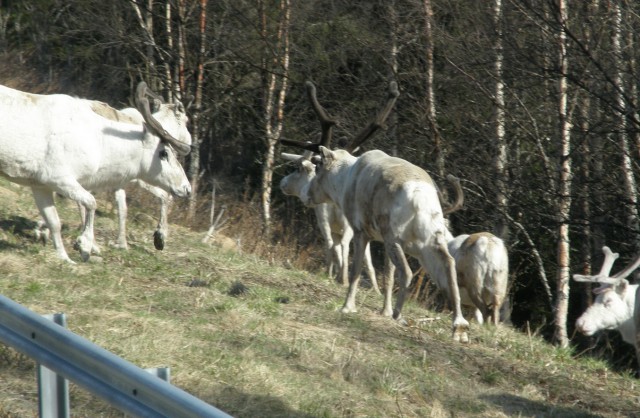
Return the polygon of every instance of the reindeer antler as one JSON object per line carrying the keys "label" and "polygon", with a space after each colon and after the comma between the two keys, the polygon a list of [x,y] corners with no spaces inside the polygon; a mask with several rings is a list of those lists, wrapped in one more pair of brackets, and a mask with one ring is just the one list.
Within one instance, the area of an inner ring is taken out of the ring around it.
{"label": "reindeer antler", "polygon": [[345,149],[349,152],[352,152],[356,149],[379,129],[385,127],[384,123],[391,112],[399,95],[398,84],[393,80],[389,85],[387,100],[381,111],[376,115],[375,119],[371,122],[362,130],[358,134]]}
{"label": "reindeer antler", "polygon": [[326,110],[319,102],[317,98],[316,88],[310,80],[305,83],[308,98],[314,111],[320,122],[321,128],[321,140],[317,143],[305,142],[283,139],[279,141],[284,145],[288,145],[300,148],[317,153],[321,145],[325,147],[330,147],[332,139],[332,130],[336,123],[328,114]]}
{"label": "reindeer antler", "polygon": [[173,147],[180,155],[187,155],[191,149],[190,145],[180,141],[167,132],[161,124],[155,119],[151,113],[148,97],[156,98],[161,97],[151,90],[144,81],[141,81],[137,87],[134,99],[136,104],[136,107],[141,114],[148,128],[163,141],[173,146]]}
{"label": "reindeer antler", "polygon": [[[335,120],[331,119],[327,112],[320,104],[317,99],[316,90],[312,82],[308,81],[305,84],[308,96],[314,110],[320,121],[322,131],[321,140],[317,143],[313,143],[282,139],[280,140],[281,144],[297,147],[317,153],[321,145],[328,148],[331,144],[332,136],[332,128],[336,124]],[[392,81],[389,85],[389,89],[386,103],[382,110],[378,113],[372,122],[359,132],[349,145],[345,148],[348,152],[352,152],[356,149],[379,129],[384,128],[384,124],[392,109],[399,95],[398,87],[396,82]]]}
{"label": "reindeer antler", "polygon": [[336,125],[336,121],[330,118],[323,106],[318,102],[315,85],[310,81],[306,81],[305,85],[308,97],[315,112],[320,122],[321,128],[321,139],[319,145],[330,148],[332,139],[332,128]]}
{"label": "reindeer antler", "polygon": [[[613,276],[609,275],[614,263],[619,256],[619,253],[613,253],[608,246],[604,246],[602,249],[605,257],[600,271],[597,275],[586,275],[574,274],[573,276],[574,280],[581,282],[611,283],[615,283],[625,278],[636,268],[640,265],[640,256],[635,261],[635,265],[632,263],[620,272]],[[620,277],[622,273],[626,273],[624,276]]]}
{"label": "reindeer antler", "polygon": [[640,255],[638,255],[630,264],[621,271],[617,273],[612,277],[618,279],[620,279],[618,280],[624,279],[628,276],[640,266]]}
{"label": "reindeer antler", "polygon": [[302,155],[298,154],[286,153],[281,153],[281,158],[288,161],[295,161],[293,162],[299,161],[303,159],[306,160],[310,160],[313,155],[314,154],[310,151],[305,151]]}

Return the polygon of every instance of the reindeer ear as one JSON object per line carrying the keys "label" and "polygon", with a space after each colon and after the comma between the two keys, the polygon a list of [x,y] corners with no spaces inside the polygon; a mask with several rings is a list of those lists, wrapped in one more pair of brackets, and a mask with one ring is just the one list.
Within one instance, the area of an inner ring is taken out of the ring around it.
{"label": "reindeer ear", "polygon": [[615,290],[618,294],[620,294],[624,293],[629,285],[629,283],[626,279],[622,279],[614,286]]}
{"label": "reindeer ear", "polygon": [[308,160],[303,160],[301,163],[302,166],[308,174],[315,172],[315,165],[311,162]]}
{"label": "reindeer ear", "polygon": [[326,164],[333,160],[333,153],[330,149],[320,145],[319,149],[323,162]]}

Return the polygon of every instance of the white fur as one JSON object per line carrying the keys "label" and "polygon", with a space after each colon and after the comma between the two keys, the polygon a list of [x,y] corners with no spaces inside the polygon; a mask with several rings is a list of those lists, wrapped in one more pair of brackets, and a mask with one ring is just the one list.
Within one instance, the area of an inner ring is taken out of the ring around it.
{"label": "white fur", "polygon": [[[339,279],[344,286],[348,286],[348,266],[349,246],[353,236],[353,231],[341,210],[334,203],[323,203],[314,205],[309,202],[308,193],[309,184],[315,175],[315,166],[307,158],[300,157],[295,161],[296,170],[283,178],[280,183],[280,187],[283,193],[298,197],[305,205],[313,207],[319,229],[324,240],[325,246],[327,273],[333,277],[334,260],[339,270]],[[369,246],[367,246],[365,253],[365,261],[366,271],[374,289],[377,293],[381,293],[378,286],[374,269],[371,258]]]}
{"label": "white fur", "polygon": [[601,285],[592,291],[597,295],[593,303],[576,321],[576,329],[589,337],[602,330],[618,330],[625,342],[634,345],[639,366],[640,366],[640,312],[640,285],[632,285],[625,279],[640,266],[640,255],[636,257],[631,263],[618,273],[611,275],[610,271],[619,254],[613,252],[605,246],[603,252],[605,257],[600,272],[596,275],[587,275],[573,274],[574,280],[581,282],[599,283]]}
{"label": "white fur", "polygon": [[630,285],[626,279],[622,279],[618,284],[606,285],[596,289],[598,293],[593,303],[576,321],[576,326],[579,331],[585,335],[590,336],[601,330],[616,330],[620,332],[624,341],[635,346],[636,332],[634,320],[634,309],[636,301],[636,291],[639,285]]}
{"label": "white fur", "polygon": [[[380,151],[370,151],[357,158],[343,150],[332,151],[320,146],[322,163],[309,187],[309,198],[315,204],[333,202],[342,210],[354,231],[354,252],[353,265],[350,275],[350,286],[342,313],[356,312],[355,299],[366,246],[371,240],[383,241],[387,255],[400,273],[401,282],[393,317],[400,317],[407,287],[412,275],[404,255],[404,251],[417,258],[428,273],[437,280],[447,282],[454,313],[453,332],[455,340],[468,341],[468,323],[462,315],[454,261],[447,248],[447,242],[453,238],[446,227],[435,184],[424,170],[404,160],[390,156]],[[389,275],[387,279],[384,314],[389,316],[393,277]]]}
{"label": "white fur", "polygon": [[[71,262],[64,248],[60,232],[61,226],[54,204],[54,192],[75,200],[87,210],[82,234],[76,240],[82,256],[86,261],[94,247],[93,222],[96,203],[89,190],[119,189],[135,178],[182,197],[189,195],[191,190],[187,177],[173,150],[145,127],[144,123],[123,122],[104,117],[94,111],[98,102],[75,98],[65,95],[35,95],[0,86],[0,174],[17,183],[31,187],[38,208],[49,226],[58,257]],[[173,105],[162,105],[153,116],[166,130],[181,142],[191,144],[191,137],[186,127],[186,115]]]}
{"label": "white fur", "polygon": [[487,232],[468,235],[459,235],[448,243],[449,251],[456,261],[457,278],[461,296],[461,304],[474,308],[476,320],[482,325],[485,318],[491,318],[494,325],[498,325],[500,312],[506,296],[508,281],[508,256],[506,248],[502,240]]}

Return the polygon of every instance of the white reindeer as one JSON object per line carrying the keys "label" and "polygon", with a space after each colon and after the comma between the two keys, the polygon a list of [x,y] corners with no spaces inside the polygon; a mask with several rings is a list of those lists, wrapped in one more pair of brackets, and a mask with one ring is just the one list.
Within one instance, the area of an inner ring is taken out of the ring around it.
{"label": "white reindeer", "polygon": [[612,252],[606,245],[603,249],[605,258],[600,271],[597,275],[587,275],[573,274],[574,281],[600,283],[599,287],[592,291],[597,295],[593,303],[576,321],[576,328],[586,336],[591,336],[602,330],[615,330],[619,331],[624,341],[635,346],[637,357],[640,366],[640,339],[638,335],[640,321],[639,317],[640,311],[639,286],[630,284],[626,279],[630,274],[640,266],[640,256],[636,257],[630,264],[621,271],[612,276],[610,274],[611,269],[619,254]]}
{"label": "white reindeer", "polygon": [[151,114],[147,95],[154,95],[142,81],[136,90],[136,103],[145,123],[131,123],[127,115],[100,102],[76,98],[65,95],[35,95],[0,86],[0,173],[11,181],[31,187],[37,205],[51,232],[53,243],[59,258],[72,262],[65,251],[60,232],[60,221],[54,205],[54,192],[79,202],[87,210],[82,233],[76,242],[83,260],[88,260],[94,245],[93,224],[96,205],[95,199],[88,190],[119,189],[132,180],[137,178],[181,197],[189,196],[191,188],[185,173],[174,153],[186,154],[190,151],[191,137],[186,127],[187,118],[182,105],[162,104],[159,110]]}
{"label": "white reindeer", "polygon": [[[457,279],[461,297],[461,303],[474,309],[475,317],[479,324],[483,324],[485,318],[489,318],[491,324],[497,325],[500,318],[500,310],[506,297],[508,282],[508,253],[502,240],[487,231],[468,235],[464,234],[456,237],[448,243],[449,252],[454,258],[456,262]],[[440,283],[439,286],[446,285],[446,283]]]}
{"label": "white reindeer", "polygon": [[[383,241],[386,254],[400,273],[400,286],[393,315],[397,320],[400,316],[406,292],[412,273],[405,257],[404,252],[418,259],[430,276],[448,283],[449,300],[453,303],[454,316],[452,325],[454,341],[468,342],[468,323],[462,314],[454,260],[446,245],[453,238],[446,226],[435,183],[425,171],[403,159],[390,156],[379,150],[367,151],[358,158],[349,153],[354,150],[376,130],[381,127],[399,95],[396,83],[391,83],[389,100],[374,121],[358,134],[345,150],[330,150],[331,128],[334,124],[320,104],[314,99],[314,109],[321,120],[323,131],[320,144],[283,140],[284,144],[319,152],[316,174],[309,186],[308,195],[313,204],[334,202],[344,213],[354,231],[354,250],[353,265],[349,275],[350,285],[342,313],[356,312],[355,300],[366,246],[371,240]],[[393,276],[388,275],[385,293],[385,306],[390,305]],[[307,86],[315,98],[315,87],[308,81]]]}
{"label": "white reindeer", "polygon": [[[339,270],[338,279],[344,286],[348,286],[348,268],[349,246],[353,236],[353,231],[341,210],[332,203],[324,203],[316,205],[310,204],[307,193],[309,185],[315,174],[315,166],[310,160],[311,154],[303,155],[281,153],[282,158],[294,162],[296,169],[281,180],[280,188],[284,194],[298,197],[307,206],[313,207],[317,223],[324,241],[325,249],[327,272],[329,276],[333,276],[334,263]],[[375,293],[381,294],[378,285],[374,268],[372,263],[370,249],[368,244],[364,255],[366,273],[370,280]]]}

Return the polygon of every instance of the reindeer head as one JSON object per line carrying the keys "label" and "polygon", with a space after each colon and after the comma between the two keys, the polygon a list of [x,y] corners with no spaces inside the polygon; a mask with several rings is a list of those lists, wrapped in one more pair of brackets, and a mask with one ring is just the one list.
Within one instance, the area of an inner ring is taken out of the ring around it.
{"label": "reindeer head", "polygon": [[280,183],[280,188],[284,194],[296,196],[301,199],[306,206],[313,206],[310,202],[308,196],[308,191],[309,185],[315,176],[316,172],[316,166],[310,161],[312,153],[308,151],[303,155],[283,153],[280,155],[284,160],[292,161],[295,167],[295,171],[294,171],[283,178]]}
{"label": "reindeer head", "polygon": [[630,319],[633,314],[633,303],[629,303],[630,299],[629,283],[626,279],[640,264],[640,255],[621,271],[611,277],[610,272],[615,260],[619,257],[619,253],[614,253],[606,246],[602,248],[605,258],[601,270],[597,275],[588,276],[576,274],[572,277],[577,281],[597,283],[601,285],[592,291],[597,295],[594,303],[576,320],[576,327],[583,334],[590,336],[601,330],[618,328],[622,323]]}

